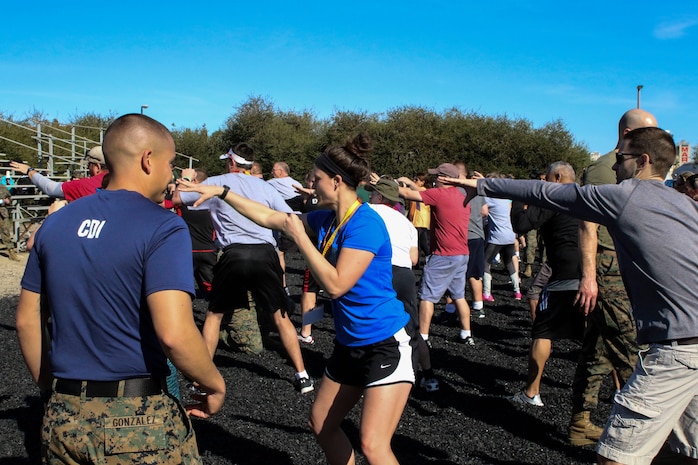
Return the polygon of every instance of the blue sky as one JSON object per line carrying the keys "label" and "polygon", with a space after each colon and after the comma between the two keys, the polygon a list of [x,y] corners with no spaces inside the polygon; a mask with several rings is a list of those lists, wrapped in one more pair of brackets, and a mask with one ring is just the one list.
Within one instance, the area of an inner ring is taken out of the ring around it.
{"label": "blue sky", "polygon": [[488,1],[484,2],[430,1],[345,2],[102,2],[12,2],[2,8],[4,19],[0,34],[0,112],[20,118],[36,110],[61,121],[89,112],[100,114],[138,112],[142,103],[150,106],[145,112],[170,127],[205,127],[215,131],[250,96],[266,96],[281,110],[309,110],[324,119],[337,110],[381,112],[408,104],[440,111],[453,107],[482,114],[526,118],[538,126],[561,118],[575,138],[593,151],[605,152],[615,147],[619,115],[638,104],[636,86],[642,84],[641,107],[656,114],[660,126],[692,144],[698,144],[698,52],[698,1],[618,2]]}

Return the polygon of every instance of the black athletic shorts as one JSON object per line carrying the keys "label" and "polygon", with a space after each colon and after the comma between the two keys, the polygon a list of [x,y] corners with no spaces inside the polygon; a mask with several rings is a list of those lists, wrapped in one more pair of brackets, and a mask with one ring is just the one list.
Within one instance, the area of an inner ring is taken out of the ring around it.
{"label": "black athletic shorts", "polygon": [[417,338],[420,337],[411,320],[407,326],[401,329],[394,335],[380,342],[366,346],[356,347],[343,346],[335,341],[334,350],[326,366],[325,373],[328,377],[337,383],[364,388],[405,382],[410,383],[415,383],[415,369],[417,361]]}
{"label": "black athletic shorts", "polygon": [[536,309],[536,317],[533,324],[532,333],[532,339],[549,339],[553,340],[566,339],[574,339],[581,340],[584,332],[584,315],[574,303],[578,291],[569,290],[563,291],[552,291],[544,290],[541,294],[539,303]]}
{"label": "black athletic shorts", "polygon": [[255,301],[257,309],[272,313],[280,309],[284,312],[287,307],[286,294],[283,288],[283,272],[281,268],[277,251],[271,244],[232,244],[223,249],[223,253],[215,266],[209,310],[213,312],[223,312],[248,307],[248,296],[246,292],[250,291]]}

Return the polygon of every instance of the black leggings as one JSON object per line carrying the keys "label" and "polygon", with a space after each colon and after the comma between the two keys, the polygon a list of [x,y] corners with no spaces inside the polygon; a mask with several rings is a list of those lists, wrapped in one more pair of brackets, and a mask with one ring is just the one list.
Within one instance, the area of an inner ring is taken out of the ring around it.
{"label": "black leggings", "polygon": [[515,245],[513,244],[500,245],[489,243],[486,244],[485,251],[485,273],[491,274],[491,263],[495,256],[499,253],[510,275],[516,274],[516,270],[514,266],[513,259],[515,252]]}

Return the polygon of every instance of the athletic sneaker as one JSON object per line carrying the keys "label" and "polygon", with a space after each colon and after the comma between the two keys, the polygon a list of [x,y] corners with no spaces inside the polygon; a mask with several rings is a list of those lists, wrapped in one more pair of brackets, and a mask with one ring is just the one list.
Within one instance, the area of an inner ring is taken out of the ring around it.
{"label": "athletic sneaker", "polygon": [[295,385],[296,383],[296,388],[301,394],[305,394],[314,391],[314,385],[311,379],[307,377],[302,377],[304,378],[296,379]]}
{"label": "athletic sneaker", "polygon": [[484,309],[480,309],[476,311],[477,318],[485,318],[486,316]]}
{"label": "athletic sneaker", "polygon": [[521,292],[515,292],[513,295],[514,299],[518,301],[522,300],[522,296]]}
{"label": "athletic sneaker", "polygon": [[312,345],[316,342],[315,341],[312,335],[304,336],[299,332],[297,336],[298,336],[298,340],[302,343],[309,344],[307,345]]}
{"label": "athletic sneaker", "polygon": [[532,398],[528,397],[523,389],[509,399],[513,402],[524,405],[530,405],[540,407],[545,406],[541,399],[539,394],[537,394]]}
{"label": "athletic sneaker", "polygon": [[469,346],[475,346],[475,342],[473,338],[474,337],[468,336],[464,338],[460,337],[460,335],[457,335],[455,339],[456,342],[462,344]]}
{"label": "athletic sneaker", "polygon": [[490,294],[484,294],[482,295],[483,301],[489,302],[493,302],[494,301],[494,297]]}
{"label": "athletic sneaker", "polygon": [[439,381],[435,378],[422,378],[418,386],[426,392],[435,392],[439,390]]}

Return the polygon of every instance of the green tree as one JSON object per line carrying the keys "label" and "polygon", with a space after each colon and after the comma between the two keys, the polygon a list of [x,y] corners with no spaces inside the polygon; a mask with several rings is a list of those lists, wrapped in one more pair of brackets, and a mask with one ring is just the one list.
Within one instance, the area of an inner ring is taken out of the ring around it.
{"label": "green tree", "polygon": [[235,113],[228,119],[219,140],[224,144],[220,149],[224,152],[237,143],[244,142],[251,144],[255,151],[255,160],[261,163],[264,171],[269,174],[274,163],[281,160],[288,163],[293,175],[300,180],[311,167],[321,145],[319,136],[322,132],[322,125],[310,111],[305,110],[298,112],[278,110],[270,100],[260,97],[251,97],[236,109]]}

